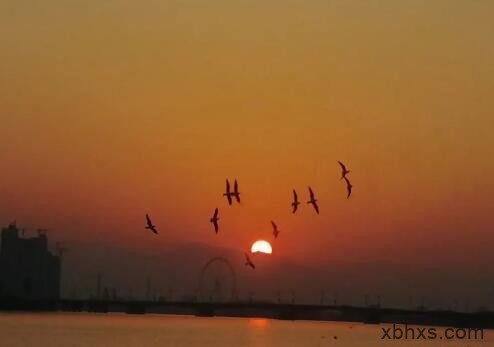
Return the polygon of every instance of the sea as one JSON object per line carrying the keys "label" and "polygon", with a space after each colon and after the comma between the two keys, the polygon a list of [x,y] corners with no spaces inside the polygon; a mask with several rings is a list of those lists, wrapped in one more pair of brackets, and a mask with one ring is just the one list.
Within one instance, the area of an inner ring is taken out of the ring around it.
{"label": "sea", "polygon": [[[244,346],[267,347],[313,346],[368,347],[386,346],[441,347],[494,346],[494,330],[477,331],[475,336],[473,331],[466,329],[450,329],[446,335],[446,328],[408,326],[406,340],[404,334],[405,326],[384,324],[377,325],[369,324],[334,322],[272,320],[263,318],[231,318],[160,315],[135,315],[111,313],[0,313],[0,347],[122,347],[171,346],[212,347],[240,347]],[[399,328],[404,335],[399,338]],[[432,332],[436,335],[433,339]]]}

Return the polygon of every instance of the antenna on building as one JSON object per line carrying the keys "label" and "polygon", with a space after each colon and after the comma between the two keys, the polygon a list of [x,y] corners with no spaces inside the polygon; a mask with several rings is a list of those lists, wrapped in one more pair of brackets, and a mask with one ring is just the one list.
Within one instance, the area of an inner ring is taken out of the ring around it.
{"label": "antenna on building", "polygon": [[41,229],[37,229],[38,235],[41,236],[46,236],[48,230],[47,229],[39,228]]}
{"label": "antenna on building", "polygon": [[68,248],[65,247],[62,242],[56,242],[56,249],[57,253],[61,258],[65,252],[68,251]]}

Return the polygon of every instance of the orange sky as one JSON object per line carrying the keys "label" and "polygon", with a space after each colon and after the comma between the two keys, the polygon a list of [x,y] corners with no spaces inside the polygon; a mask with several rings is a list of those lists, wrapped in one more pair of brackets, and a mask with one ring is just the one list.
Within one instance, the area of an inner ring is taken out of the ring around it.
{"label": "orange sky", "polygon": [[[0,3],[0,134],[1,138],[0,221],[4,225],[14,218],[29,228],[47,226],[57,238],[72,242],[112,242],[140,248],[168,247],[169,241],[197,241],[245,250],[253,239],[269,237],[271,219],[276,220],[282,232],[273,252],[314,262],[397,260],[406,262],[414,259],[449,264],[460,262],[492,263],[494,190],[494,115],[494,66],[493,23],[494,3],[487,1],[383,1],[378,3],[310,1],[88,1],[40,3],[9,1]],[[321,215],[317,216],[304,204],[298,216],[290,215],[291,189],[296,188],[305,202],[309,183],[320,199]],[[222,195],[226,178],[238,178],[245,203],[228,209]],[[347,202],[336,160],[348,163],[355,188],[354,196]],[[149,212],[164,235],[153,240],[142,230],[145,212]],[[208,221],[215,207],[220,207],[221,231],[216,237]]]}

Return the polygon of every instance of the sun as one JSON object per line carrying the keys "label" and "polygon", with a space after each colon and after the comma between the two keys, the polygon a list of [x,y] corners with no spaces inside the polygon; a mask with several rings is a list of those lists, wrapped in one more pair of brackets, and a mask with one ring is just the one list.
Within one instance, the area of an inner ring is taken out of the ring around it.
{"label": "sun", "polygon": [[251,251],[252,253],[256,253],[258,252],[268,254],[272,254],[272,247],[270,243],[264,240],[257,240],[252,244]]}

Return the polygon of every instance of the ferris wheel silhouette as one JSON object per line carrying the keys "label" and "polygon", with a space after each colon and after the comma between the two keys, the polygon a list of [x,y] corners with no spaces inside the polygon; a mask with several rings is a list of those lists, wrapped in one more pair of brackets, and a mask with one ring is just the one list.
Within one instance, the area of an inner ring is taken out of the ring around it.
{"label": "ferris wheel silhouette", "polygon": [[236,275],[233,267],[227,259],[223,257],[214,257],[207,261],[205,265],[201,268],[199,283],[199,301],[219,302],[232,301],[237,299],[237,286]]}

